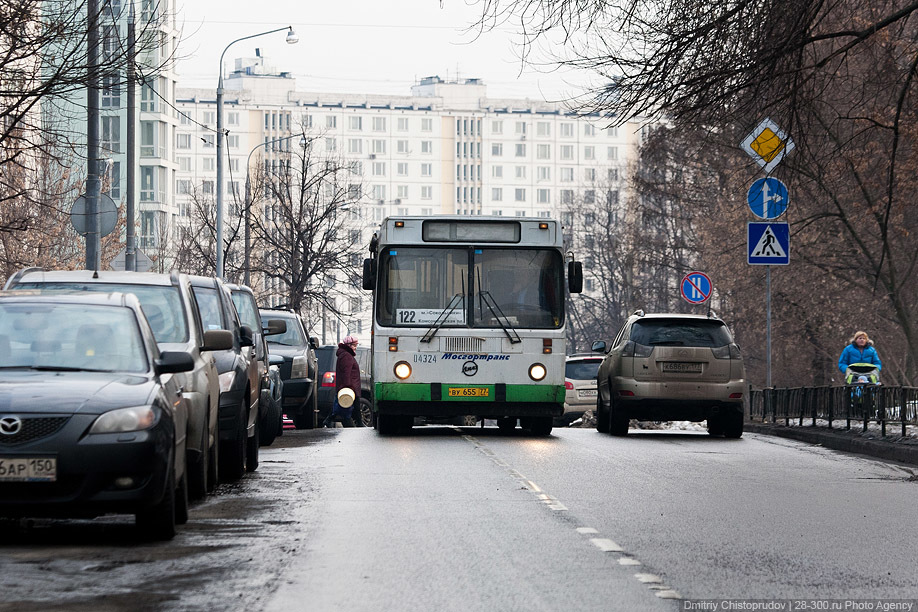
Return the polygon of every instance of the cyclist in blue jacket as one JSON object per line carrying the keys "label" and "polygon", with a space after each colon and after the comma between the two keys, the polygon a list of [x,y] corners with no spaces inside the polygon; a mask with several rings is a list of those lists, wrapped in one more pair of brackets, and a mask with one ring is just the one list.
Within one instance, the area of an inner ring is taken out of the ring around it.
{"label": "cyclist in blue jacket", "polygon": [[854,363],[867,363],[875,365],[877,370],[881,370],[882,366],[881,361],[876,350],[873,346],[873,342],[869,338],[867,333],[863,331],[857,331],[854,335],[850,342],[844,349],[841,354],[838,362],[838,366],[841,372],[845,373],[848,366]]}

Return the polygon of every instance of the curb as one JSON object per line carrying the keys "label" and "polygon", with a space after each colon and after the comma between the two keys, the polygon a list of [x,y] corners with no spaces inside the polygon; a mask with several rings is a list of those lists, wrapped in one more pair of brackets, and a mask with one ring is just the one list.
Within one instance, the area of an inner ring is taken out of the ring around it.
{"label": "curb", "polygon": [[881,459],[914,465],[918,465],[918,445],[862,438],[859,434],[841,431],[831,431],[824,428],[799,426],[795,427],[789,427],[784,425],[753,423],[747,421],[744,425],[744,431],[793,439],[812,444],[817,444],[830,449],[865,455]]}

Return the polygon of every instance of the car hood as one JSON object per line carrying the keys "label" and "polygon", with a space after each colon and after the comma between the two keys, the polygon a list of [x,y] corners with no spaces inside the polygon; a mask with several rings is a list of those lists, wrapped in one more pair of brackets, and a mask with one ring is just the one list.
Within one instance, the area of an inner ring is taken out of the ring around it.
{"label": "car hood", "polygon": [[145,404],[151,401],[156,385],[150,377],[139,375],[127,375],[123,373],[65,372],[17,370],[0,370],[0,412],[31,413],[70,413],[99,414],[115,408]]}
{"label": "car hood", "polygon": [[278,355],[286,358],[290,358],[301,355],[304,355],[306,351],[306,347],[296,346],[292,346],[270,343],[269,344],[269,354]]}

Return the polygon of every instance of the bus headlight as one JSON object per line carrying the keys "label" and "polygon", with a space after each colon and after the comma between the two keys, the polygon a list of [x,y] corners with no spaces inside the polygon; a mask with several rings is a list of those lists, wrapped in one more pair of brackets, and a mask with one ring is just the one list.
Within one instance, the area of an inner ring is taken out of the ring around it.
{"label": "bus headlight", "polygon": [[545,378],[547,372],[545,366],[539,363],[535,363],[529,367],[529,377],[535,381],[539,381]]}
{"label": "bus headlight", "polygon": [[411,368],[409,364],[405,361],[401,361],[396,364],[394,370],[395,376],[401,380],[407,379],[411,374]]}

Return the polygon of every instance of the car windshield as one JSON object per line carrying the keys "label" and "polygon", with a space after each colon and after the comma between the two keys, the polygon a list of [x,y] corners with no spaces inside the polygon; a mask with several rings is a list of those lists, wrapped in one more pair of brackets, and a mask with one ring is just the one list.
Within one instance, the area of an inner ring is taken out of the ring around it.
{"label": "car windshield", "polygon": [[19,283],[15,289],[29,289],[43,292],[80,291],[111,292],[134,293],[140,301],[142,309],[147,318],[158,343],[180,343],[187,342],[189,337],[188,325],[178,288],[170,285],[150,285],[86,282],[48,282],[36,283]]}
{"label": "car windshield", "polygon": [[305,335],[298,321],[294,318],[269,315],[262,315],[269,319],[273,318],[286,321],[286,331],[282,334],[268,336],[267,340],[269,344],[276,344],[288,346],[302,346],[306,344]]}
{"label": "car windshield", "polygon": [[565,373],[565,377],[570,379],[579,380],[587,380],[596,379],[602,359],[589,359],[587,360],[574,360],[566,362]]}
{"label": "car windshield", "polygon": [[46,370],[73,370],[147,372],[149,366],[136,316],[130,308],[96,305],[49,303],[0,303],[0,368],[28,368]]}
{"label": "car windshield", "polygon": [[318,372],[334,371],[334,358],[338,347],[328,346],[324,346],[315,350],[318,364]]}
{"label": "car windshield", "polygon": [[636,343],[647,346],[670,346],[703,347],[715,348],[729,345],[733,341],[727,328],[722,322],[713,320],[659,319],[648,319],[636,322],[632,327],[630,339]]}

